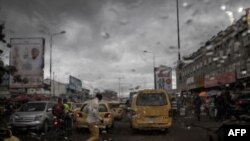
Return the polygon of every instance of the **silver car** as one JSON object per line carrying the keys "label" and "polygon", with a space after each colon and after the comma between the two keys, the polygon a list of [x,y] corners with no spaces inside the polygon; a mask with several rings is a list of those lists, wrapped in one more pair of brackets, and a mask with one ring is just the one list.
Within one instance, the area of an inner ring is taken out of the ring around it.
{"label": "silver car", "polygon": [[33,102],[29,102],[21,106],[19,110],[13,114],[12,115],[10,119],[10,123],[13,129],[33,129],[44,132],[47,132],[50,125],[52,125],[53,118],[52,109],[53,105],[54,107],[55,102],[49,101],[31,101]]}

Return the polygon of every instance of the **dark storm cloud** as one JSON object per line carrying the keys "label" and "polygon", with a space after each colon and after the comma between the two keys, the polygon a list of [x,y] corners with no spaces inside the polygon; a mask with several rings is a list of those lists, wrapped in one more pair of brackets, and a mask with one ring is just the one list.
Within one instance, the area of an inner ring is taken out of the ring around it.
{"label": "dark storm cloud", "polygon": [[[62,81],[66,81],[69,74],[79,76],[85,83],[93,87],[112,88],[118,81],[114,82],[119,76],[124,75],[127,81],[133,83],[132,85],[144,85],[144,81],[137,81],[142,78],[148,81],[146,87],[150,88],[152,85],[152,54],[145,54],[142,50],[147,50],[154,53],[157,66],[163,64],[173,66],[177,56],[176,9],[176,1],[164,0],[2,0],[0,3],[2,9],[0,13],[0,20],[6,21],[7,37],[22,37],[41,36],[46,38],[45,71],[45,77],[48,77],[49,51],[49,39],[48,32],[53,33],[65,30],[66,34],[54,37],[53,40],[53,54],[54,70],[58,71],[58,75]],[[229,17],[225,11],[221,10],[221,6],[225,5],[229,11],[233,12],[233,16],[237,19],[243,13],[237,13],[238,7],[249,5],[249,0],[179,0],[180,20],[181,55],[187,55],[198,49],[204,42],[231,24]]]}

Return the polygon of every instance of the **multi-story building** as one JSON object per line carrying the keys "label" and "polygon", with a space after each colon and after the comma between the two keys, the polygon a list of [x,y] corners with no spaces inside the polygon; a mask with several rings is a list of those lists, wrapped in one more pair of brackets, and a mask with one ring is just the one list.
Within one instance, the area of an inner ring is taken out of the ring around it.
{"label": "multi-story building", "polygon": [[178,90],[199,91],[206,89],[207,90],[216,88],[227,87],[234,89],[242,85],[246,87],[248,85],[247,81],[250,76],[250,33],[247,25],[247,21],[245,16],[243,16],[231,26],[227,27],[224,31],[220,31],[217,35],[212,37],[211,39],[206,42],[204,46],[200,47],[197,51],[186,57],[183,59],[191,59],[193,62],[186,64],[181,63],[177,70],[177,86]]}

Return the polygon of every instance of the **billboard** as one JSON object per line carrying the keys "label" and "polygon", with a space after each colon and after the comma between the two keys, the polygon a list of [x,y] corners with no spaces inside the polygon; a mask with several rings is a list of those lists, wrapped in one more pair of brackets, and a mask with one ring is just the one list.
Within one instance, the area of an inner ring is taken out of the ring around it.
{"label": "billboard", "polygon": [[246,16],[247,20],[248,27],[250,30],[250,8],[249,8],[247,9],[246,10],[246,15],[247,17]]}
{"label": "billboard", "polygon": [[82,91],[82,81],[81,80],[76,78],[77,77],[69,76],[69,88],[73,90],[80,91]]}
{"label": "billboard", "polygon": [[161,67],[156,67],[155,69],[156,89],[159,89],[172,90],[172,69],[171,67],[163,66],[159,66]]}
{"label": "billboard", "polygon": [[44,64],[44,51],[45,39],[43,38],[11,38],[10,42],[12,47],[11,46],[10,55],[10,65],[15,66],[17,70],[17,72],[12,76],[10,76],[10,88],[26,88],[41,87],[43,86]]}

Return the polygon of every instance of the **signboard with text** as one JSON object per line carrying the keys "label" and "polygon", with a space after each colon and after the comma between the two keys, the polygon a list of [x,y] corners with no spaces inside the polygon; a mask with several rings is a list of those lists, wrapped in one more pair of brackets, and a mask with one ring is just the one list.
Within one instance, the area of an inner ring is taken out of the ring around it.
{"label": "signboard with text", "polygon": [[81,80],[76,78],[77,77],[69,76],[69,88],[77,91],[82,91],[82,81]]}

